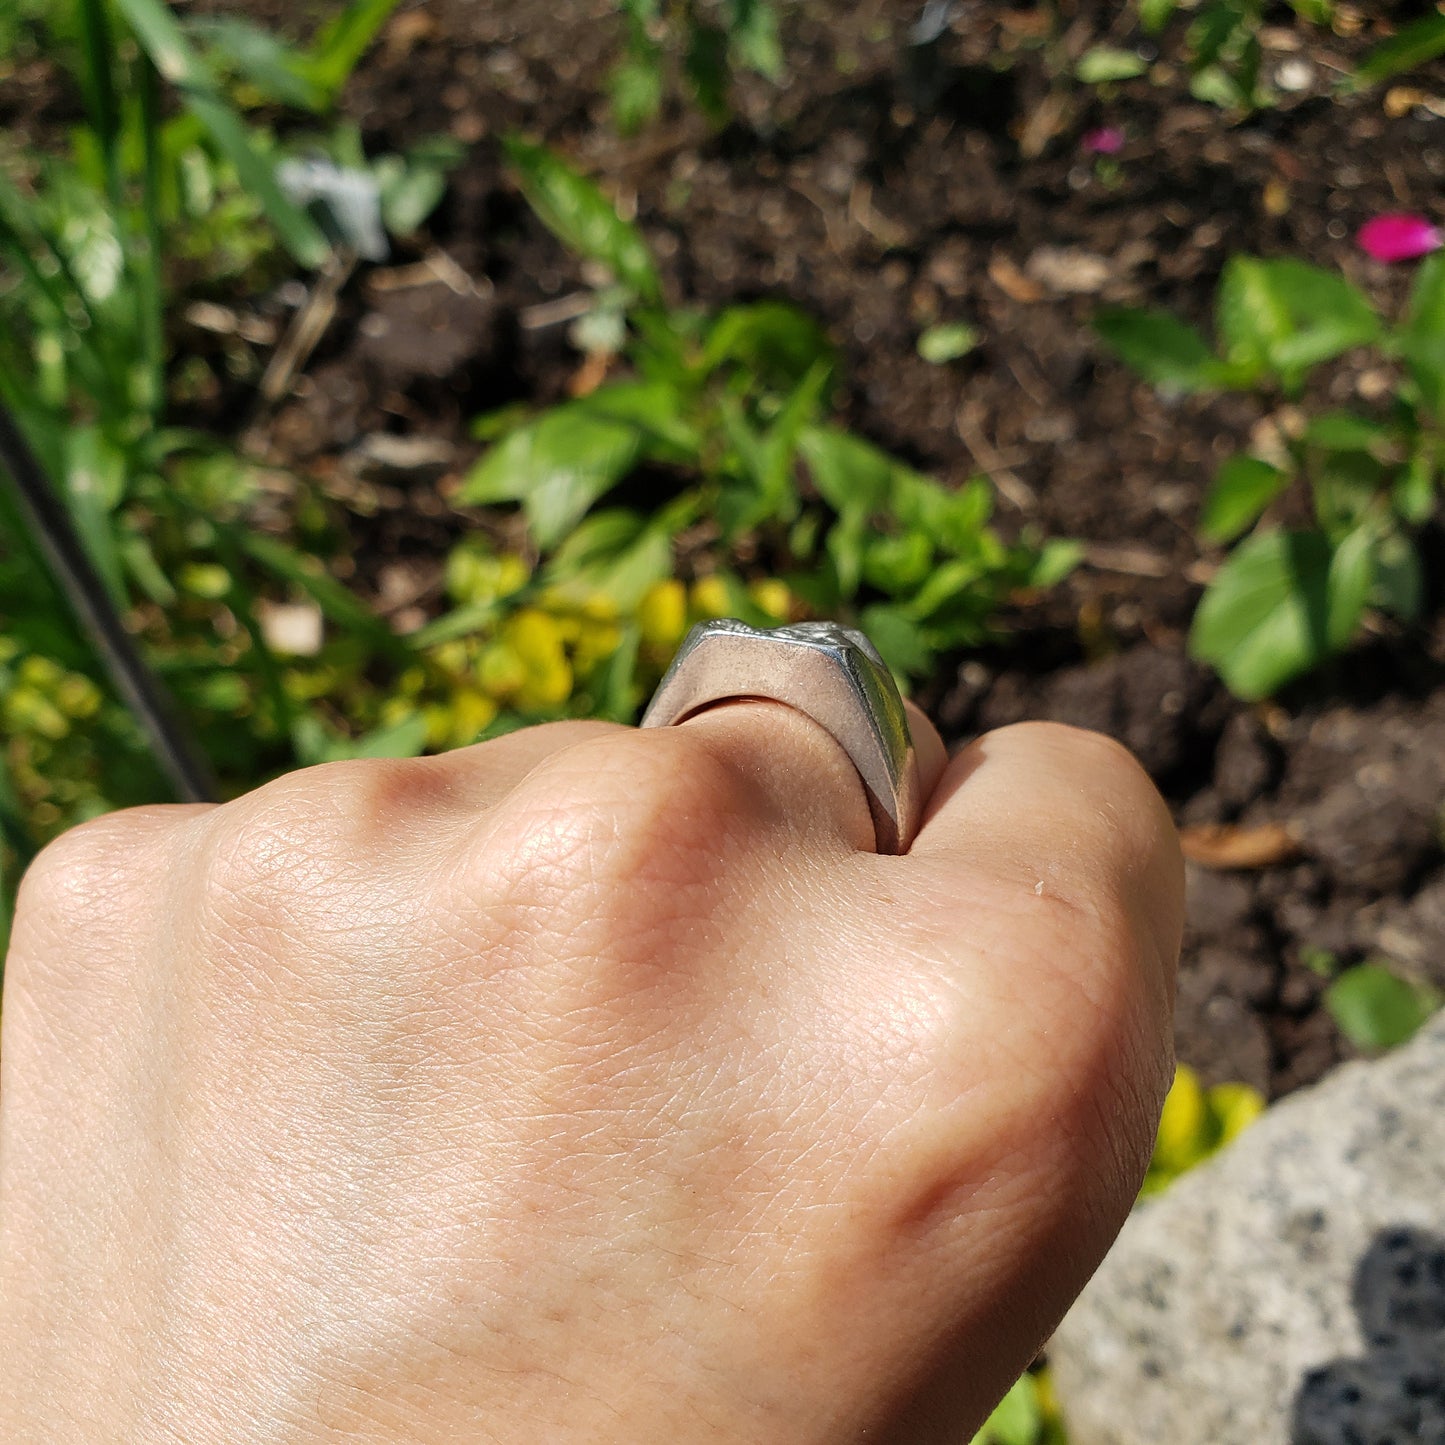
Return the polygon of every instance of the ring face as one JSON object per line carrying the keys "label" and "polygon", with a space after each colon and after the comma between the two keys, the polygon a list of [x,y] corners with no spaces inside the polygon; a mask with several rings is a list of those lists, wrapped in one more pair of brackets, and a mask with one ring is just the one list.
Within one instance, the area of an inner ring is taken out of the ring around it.
{"label": "ring face", "polygon": [[921,805],[916,761],[907,715],[892,674],[864,633],[832,622],[806,622],[768,630],[755,629],[735,619],[720,619],[696,625],[682,644],[642,719],[643,728],[677,724],[719,702],[751,698],[774,700],[792,706],[817,722],[844,748],[860,775],[873,817],[878,853],[898,854],[907,850],[917,829]]}

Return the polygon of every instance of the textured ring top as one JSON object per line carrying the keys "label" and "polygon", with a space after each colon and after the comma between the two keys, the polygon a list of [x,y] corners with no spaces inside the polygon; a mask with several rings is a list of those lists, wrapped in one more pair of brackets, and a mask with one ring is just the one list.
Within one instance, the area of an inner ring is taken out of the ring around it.
{"label": "textured ring top", "polygon": [[830,622],[803,623],[762,631],[731,618],[701,623],[687,635],[642,719],[643,728],[677,724],[718,703],[742,699],[767,699],[787,704],[813,719],[841,744],[860,775],[873,817],[877,852],[891,854],[906,852],[917,830],[921,805],[915,754],[906,712],[892,674],[868,638],[860,631]]}

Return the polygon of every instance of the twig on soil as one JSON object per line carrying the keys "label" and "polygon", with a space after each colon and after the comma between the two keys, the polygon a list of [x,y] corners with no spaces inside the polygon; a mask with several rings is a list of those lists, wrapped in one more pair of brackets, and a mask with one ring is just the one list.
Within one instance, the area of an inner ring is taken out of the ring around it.
{"label": "twig on soil", "polygon": [[1288,826],[1278,823],[1267,823],[1250,827],[1222,824],[1205,824],[1184,828],[1181,832],[1181,847],[1186,859],[1210,870],[1260,870],[1294,860],[1301,851],[1299,840]]}
{"label": "twig on soil", "polygon": [[979,424],[974,406],[966,403],[958,408],[955,418],[955,430],[968,449],[977,465],[988,474],[1000,493],[1019,511],[1027,513],[1037,510],[1038,498],[1033,488],[1007,466],[1006,460],[988,440]]}
{"label": "twig on soil", "polygon": [[303,368],[335,317],[339,295],[355,268],[356,258],[349,253],[336,252],[320,274],[304,305],[299,310],[281,343],[271,357],[258,388],[263,410],[275,404],[289,391],[296,376]]}
{"label": "twig on soil", "polygon": [[544,329],[574,320],[588,313],[593,308],[594,300],[592,292],[574,292],[562,297],[525,308],[519,314],[519,324],[523,330],[531,331]]}

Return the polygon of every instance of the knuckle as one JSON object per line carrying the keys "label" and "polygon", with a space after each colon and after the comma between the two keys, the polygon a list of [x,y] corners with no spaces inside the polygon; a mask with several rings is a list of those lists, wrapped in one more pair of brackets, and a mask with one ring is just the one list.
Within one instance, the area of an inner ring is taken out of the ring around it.
{"label": "knuckle", "polygon": [[416,764],[406,760],[357,760],[324,764],[287,774],[218,810],[203,870],[203,891],[212,906],[220,902],[252,919],[292,918],[313,904],[329,904],[340,896],[358,896],[400,833],[397,813],[420,776]]}
{"label": "knuckle", "polygon": [[649,734],[628,733],[591,739],[558,753],[531,773],[492,813],[487,822],[466,844],[460,893],[495,921],[499,909],[510,937],[549,939],[552,958],[586,973],[589,987],[606,991],[624,986],[613,965],[634,981],[673,958],[688,930],[686,920],[704,916],[726,870],[726,851],[738,843],[736,781],[721,760],[680,729]]}
{"label": "knuckle", "polygon": [[134,809],[103,815],[71,829],[47,845],[33,860],[19,884],[7,965],[7,996],[58,988],[66,992],[104,990],[108,978],[129,975],[128,959],[140,950],[156,916],[155,895],[169,872],[178,829],[163,807]]}
{"label": "knuckle", "polygon": [[103,815],[70,829],[48,844],[32,861],[21,883],[16,911],[42,912],[62,921],[81,922],[112,909],[130,896],[135,886],[153,872],[151,865],[158,838],[165,836],[164,826],[157,827],[159,810],[139,808]]}

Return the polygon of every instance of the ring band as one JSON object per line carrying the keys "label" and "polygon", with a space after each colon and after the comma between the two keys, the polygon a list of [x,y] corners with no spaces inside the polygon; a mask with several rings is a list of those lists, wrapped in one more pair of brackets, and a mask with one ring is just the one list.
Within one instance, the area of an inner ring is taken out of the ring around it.
{"label": "ring band", "polygon": [[831,622],[808,622],[761,631],[731,618],[699,623],[686,637],[641,720],[644,728],[677,724],[718,703],[743,699],[764,699],[785,703],[813,719],[843,747],[860,776],[873,818],[877,851],[881,854],[905,853],[917,831],[921,804],[916,758],[906,711],[891,672],[863,632]]}

